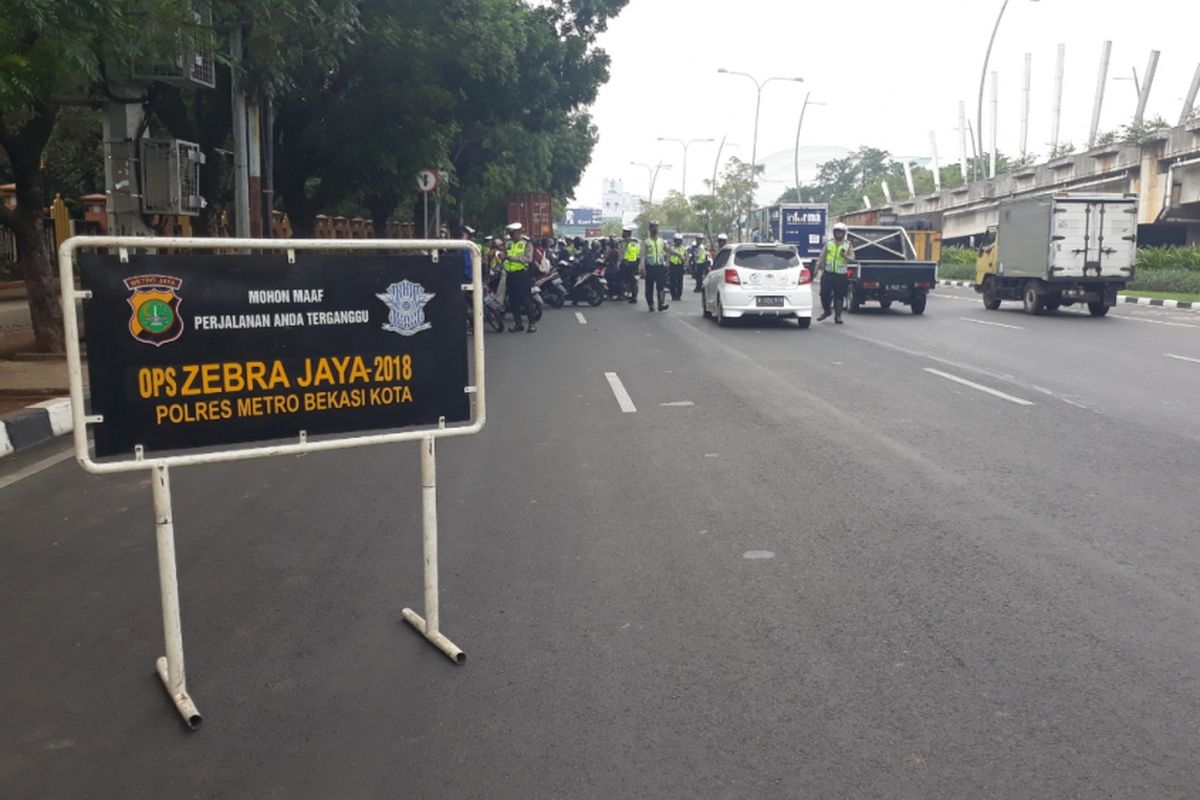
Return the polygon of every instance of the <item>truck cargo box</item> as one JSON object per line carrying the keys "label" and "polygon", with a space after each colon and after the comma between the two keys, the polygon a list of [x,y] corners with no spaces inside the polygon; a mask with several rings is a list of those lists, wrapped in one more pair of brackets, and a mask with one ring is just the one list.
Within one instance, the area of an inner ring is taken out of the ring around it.
{"label": "truck cargo box", "polygon": [[997,273],[1006,278],[1037,278],[1048,281],[1108,280],[1127,281],[1132,280],[1136,253],[1137,200],[1134,196],[1098,193],[1074,193],[1023,199],[1001,200],[999,207],[999,230],[997,260]]}

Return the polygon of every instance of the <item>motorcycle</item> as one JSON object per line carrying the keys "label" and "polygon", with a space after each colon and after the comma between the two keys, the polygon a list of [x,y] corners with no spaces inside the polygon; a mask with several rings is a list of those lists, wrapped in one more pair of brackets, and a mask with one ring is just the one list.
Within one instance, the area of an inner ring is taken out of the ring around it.
{"label": "motorcycle", "polygon": [[571,265],[564,262],[560,267],[564,276],[563,282],[566,287],[566,294],[565,299],[571,301],[574,306],[583,301],[593,307],[599,306],[605,299],[607,292],[607,285],[601,274],[601,270],[594,270],[582,265]]}
{"label": "motorcycle", "polygon": [[552,308],[562,308],[567,298],[567,291],[558,267],[536,281],[534,290],[540,292],[541,299]]}
{"label": "motorcycle", "polygon": [[[504,323],[503,318],[507,311],[506,298],[500,296],[499,289],[501,277],[501,270],[495,269],[487,282],[487,292],[484,303],[485,307],[485,320],[498,331],[503,330]],[[531,288],[531,295],[534,302],[529,312],[530,320],[536,323],[541,320],[543,313],[543,300],[539,287],[535,286]],[[490,308],[492,315],[488,316]]]}

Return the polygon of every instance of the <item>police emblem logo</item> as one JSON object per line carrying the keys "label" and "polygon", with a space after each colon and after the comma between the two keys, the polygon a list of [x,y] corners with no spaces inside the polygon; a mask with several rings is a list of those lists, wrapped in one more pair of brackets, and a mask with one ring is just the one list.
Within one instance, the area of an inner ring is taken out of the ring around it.
{"label": "police emblem logo", "polygon": [[132,294],[126,299],[132,309],[128,327],[134,339],[158,347],[178,339],[182,334],[184,326],[179,310],[181,299],[177,292],[183,281],[177,277],[162,275],[142,275],[126,278],[122,281]]}
{"label": "police emblem logo", "polygon": [[386,331],[393,332],[406,337],[432,328],[432,324],[425,319],[424,306],[434,298],[434,294],[427,293],[421,285],[406,279],[390,285],[384,293],[377,293],[377,297],[389,307],[388,321],[381,327]]}

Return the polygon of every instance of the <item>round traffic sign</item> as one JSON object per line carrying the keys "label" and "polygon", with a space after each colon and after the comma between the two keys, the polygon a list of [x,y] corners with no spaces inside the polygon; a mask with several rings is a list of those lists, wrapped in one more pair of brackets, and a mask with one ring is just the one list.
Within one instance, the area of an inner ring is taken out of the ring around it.
{"label": "round traffic sign", "polygon": [[423,192],[428,193],[433,191],[437,188],[439,181],[439,176],[437,171],[432,169],[422,169],[417,176],[417,184],[419,189]]}

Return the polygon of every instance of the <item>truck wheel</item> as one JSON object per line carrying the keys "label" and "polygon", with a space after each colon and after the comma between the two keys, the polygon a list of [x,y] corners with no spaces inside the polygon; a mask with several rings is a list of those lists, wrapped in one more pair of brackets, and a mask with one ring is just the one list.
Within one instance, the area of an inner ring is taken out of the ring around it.
{"label": "truck wheel", "polygon": [[1044,300],[1042,291],[1038,281],[1034,280],[1030,280],[1025,283],[1022,296],[1023,302],[1023,308],[1026,313],[1032,315],[1039,315],[1042,313]]}
{"label": "truck wheel", "polygon": [[860,309],[863,302],[863,298],[862,293],[857,291],[852,286],[847,289],[846,299],[847,303],[847,310],[851,313],[857,313]]}
{"label": "truck wheel", "polygon": [[1090,315],[1094,317],[1102,317],[1106,315],[1110,307],[1105,302],[1088,302],[1088,307]]}
{"label": "truck wheel", "polygon": [[994,279],[990,276],[984,279],[982,287],[982,292],[983,304],[986,310],[998,310],[1001,304],[1001,300],[996,296],[995,283]]}
{"label": "truck wheel", "polygon": [[921,294],[912,298],[910,304],[912,313],[915,315],[922,315],[926,309],[927,295]]}

